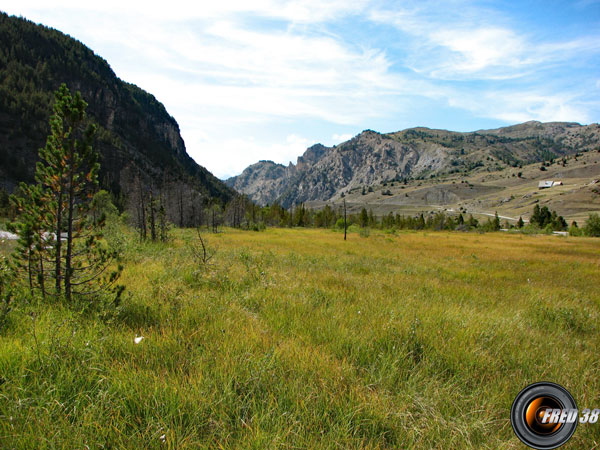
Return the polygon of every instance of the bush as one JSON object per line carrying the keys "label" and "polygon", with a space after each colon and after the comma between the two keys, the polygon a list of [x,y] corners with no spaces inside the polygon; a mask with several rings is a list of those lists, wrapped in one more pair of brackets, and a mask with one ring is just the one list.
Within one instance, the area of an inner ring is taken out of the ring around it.
{"label": "bush", "polygon": [[584,233],[583,230],[578,227],[577,226],[576,224],[570,226],[568,231],[570,236],[583,236]]}
{"label": "bush", "polygon": [[264,231],[266,230],[266,226],[264,222],[261,221],[257,223],[253,222],[250,222],[248,225],[248,230],[255,231]]}
{"label": "bush", "polygon": [[600,215],[596,214],[591,214],[587,220],[584,227],[584,231],[587,236],[596,237],[600,237]]}

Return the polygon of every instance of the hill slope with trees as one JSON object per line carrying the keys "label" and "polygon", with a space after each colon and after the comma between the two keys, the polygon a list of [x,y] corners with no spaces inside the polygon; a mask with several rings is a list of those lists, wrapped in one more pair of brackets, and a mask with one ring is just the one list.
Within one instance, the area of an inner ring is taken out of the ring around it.
{"label": "hill slope with trees", "polygon": [[117,77],[107,62],[80,42],[56,30],[19,18],[0,13],[0,129],[0,186],[11,192],[20,181],[32,182],[39,148],[43,146],[49,131],[47,118],[50,114],[54,91],[64,82],[74,92],[79,90],[88,105],[88,115],[98,128],[94,147],[99,150],[101,158],[100,183],[117,197],[128,190],[133,177],[139,174],[146,184],[179,186],[188,193],[193,191],[197,197],[227,202],[234,192],[188,155],[176,121],[155,97],[134,85],[123,81]]}

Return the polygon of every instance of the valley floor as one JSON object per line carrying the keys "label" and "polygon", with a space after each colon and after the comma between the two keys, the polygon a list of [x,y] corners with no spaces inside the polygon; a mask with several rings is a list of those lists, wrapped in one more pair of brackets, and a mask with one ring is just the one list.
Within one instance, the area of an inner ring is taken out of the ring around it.
{"label": "valley floor", "polygon": [[[600,373],[598,363],[600,340],[600,239],[502,234],[410,232],[364,236],[352,233],[346,243],[339,232],[309,229],[269,229],[264,232],[246,232],[228,229],[217,235],[203,235],[215,253],[207,266],[194,260],[195,230],[175,230],[171,244],[139,244],[128,231],[123,237],[126,294],[120,307],[96,310],[45,303],[19,305],[0,331],[0,448],[212,448],[231,449],[302,448],[306,449],[363,448],[524,448],[511,429],[509,414],[514,397],[525,385],[542,380],[560,383],[570,391],[580,407],[600,408]],[[580,425],[565,449],[591,448],[600,444],[600,425]]]}

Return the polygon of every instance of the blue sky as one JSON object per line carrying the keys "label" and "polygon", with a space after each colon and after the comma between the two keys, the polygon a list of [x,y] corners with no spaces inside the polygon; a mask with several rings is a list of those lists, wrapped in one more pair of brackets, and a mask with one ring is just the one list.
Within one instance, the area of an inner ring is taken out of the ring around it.
{"label": "blue sky", "polygon": [[388,132],[416,126],[464,131],[491,128],[532,120],[592,123],[600,120],[600,0],[491,1],[275,0],[188,1],[54,1],[4,0],[0,9],[58,29],[83,42],[108,61],[118,76],[154,94],[178,121],[189,155],[222,179],[263,158],[286,164],[314,143],[337,144],[366,129]]}

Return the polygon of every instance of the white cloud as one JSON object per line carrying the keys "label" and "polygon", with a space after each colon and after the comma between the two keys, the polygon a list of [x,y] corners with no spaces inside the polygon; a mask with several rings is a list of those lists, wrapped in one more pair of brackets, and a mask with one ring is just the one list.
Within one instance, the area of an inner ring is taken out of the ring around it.
{"label": "white cloud", "polygon": [[42,0],[6,0],[3,4],[3,9],[8,11],[16,9],[31,11],[58,11],[62,10],[77,11],[85,11],[103,13],[110,11],[115,17],[125,15],[132,17],[139,17],[150,18],[162,21],[183,21],[195,19],[212,19],[241,14],[250,14],[260,17],[268,17],[296,23],[308,22],[312,23],[361,12],[371,0],[356,0],[349,2],[342,0],[323,1],[319,0],[295,0],[291,1],[281,0],[239,0],[190,2],[186,0],[172,0],[167,3],[155,0],[138,1],[105,0],[101,2],[83,2],[79,0],[56,0],[50,3]]}
{"label": "white cloud", "polygon": [[539,91],[529,90],[525,91],[512,91],[508,92],[496,91],[490,91],[476,94],[467,92],[457,93],[448,99],[451,106],[469,110],[479,116],[499,119],[511,124],[534,120],[543,122],[562,121],[585,123],[589,123],[590,119],[588,112],[588,106],[575,93],[557,93],[551,94]]}
{"label": "white cloud", "polygon": [[[444,64],[432,67],[432,76],[443,78],[451,78],[474,74],[485,77],[508,77],[520,74],[514,70],[519,69],[528,62],[524,52],[525,45],[523,39],[510,30],[499,28],[481,28],[470,30],[442,30],[432,33],[429,37],[432,43],[444,47],[450,51]],[[488,70],[488,74],[483,73]]]}
{"label": "white cloud", "polygon": [[[600,51],[600,38],[591,31],[582,31],[581,36],[540,42],[531,31],[517,28],[507,16],[465,0],[388,2],[377,0],[292,0],[230,0],[218,2],[128,2],[109,0],[102,2],[19,0],[4,0],[2,9],[60,29],[80,40],[109,61],[118,76],[154,94],[179,123],[189,154],[218,176],[233,175],[260,158],[282,162],[293,161],[313,142],[302,136],[313,135],[302,125],[317,122],[324,135],[339,143],[353,137],[336,131],[369,127],[377,129],[378,120],[402,125],[398,118],[415,123],[411,115],[420,103],[432,108],[431,115],[450,106],[466,117],[499,119],[511,123],[530,119],[590,121],[599,107],[596,100],[582,101],[591,89],[600,87],[595,72],[584,88],[568,77],[556,82],[546,73],[551,67],[568,67],[567,61],[591,61]],[[427,111],[417,118],[425,126],[430,125]],[[284,122],[289,133],[274,130]],[[360,28],[369,22],[368,32]],[[292,135],[295,123],[299,129]]]}
{"label": "white cloud", "polygon": [[[536,39],[532,32],[518,30],[510,25],[504,16],[488,9],[483,9],[464,1],[455,1],[452,9],[442,2],[427,3],[423,6],[396,10],[376,10],[371,12],[370,17],[374,22],[391,25],[413,38],[407,50],[408,54],[406,63],[414,70],[433,79],[452,80],[501,80],[518,78],[534,74],[539,76],[539,71],[549,65],[563,64],[568,60],[583,54],[596,53],[600,51],[600,35],[596,32],[585,32],[587,36],[576,39],[560,40],[559,34],[556,41],[547,42]],[[441,11],[448,14],[439,15]]]}
{"label": "white cloud", "polygon": [[[254,137],[225,139],[206,143],[212,150],[201,155],[208,167],[216,165],[220,167],[219,175],[224,178],[239,174],[248,166],[260,160],[269,160],[286,165],[290,162],[296,162],[297,157],[315,142],[301,136],[293,134],[287,136],[284,142],[258,142]],[[227,154],[227,158],[222,157]]]}
{"label": "white cloud", "polygon": [[353,135],[349,133],[347,134],[334,134],[333,133],[332,138],[335,143],[336,144],[344,142],[350,140],[353,136]]}

